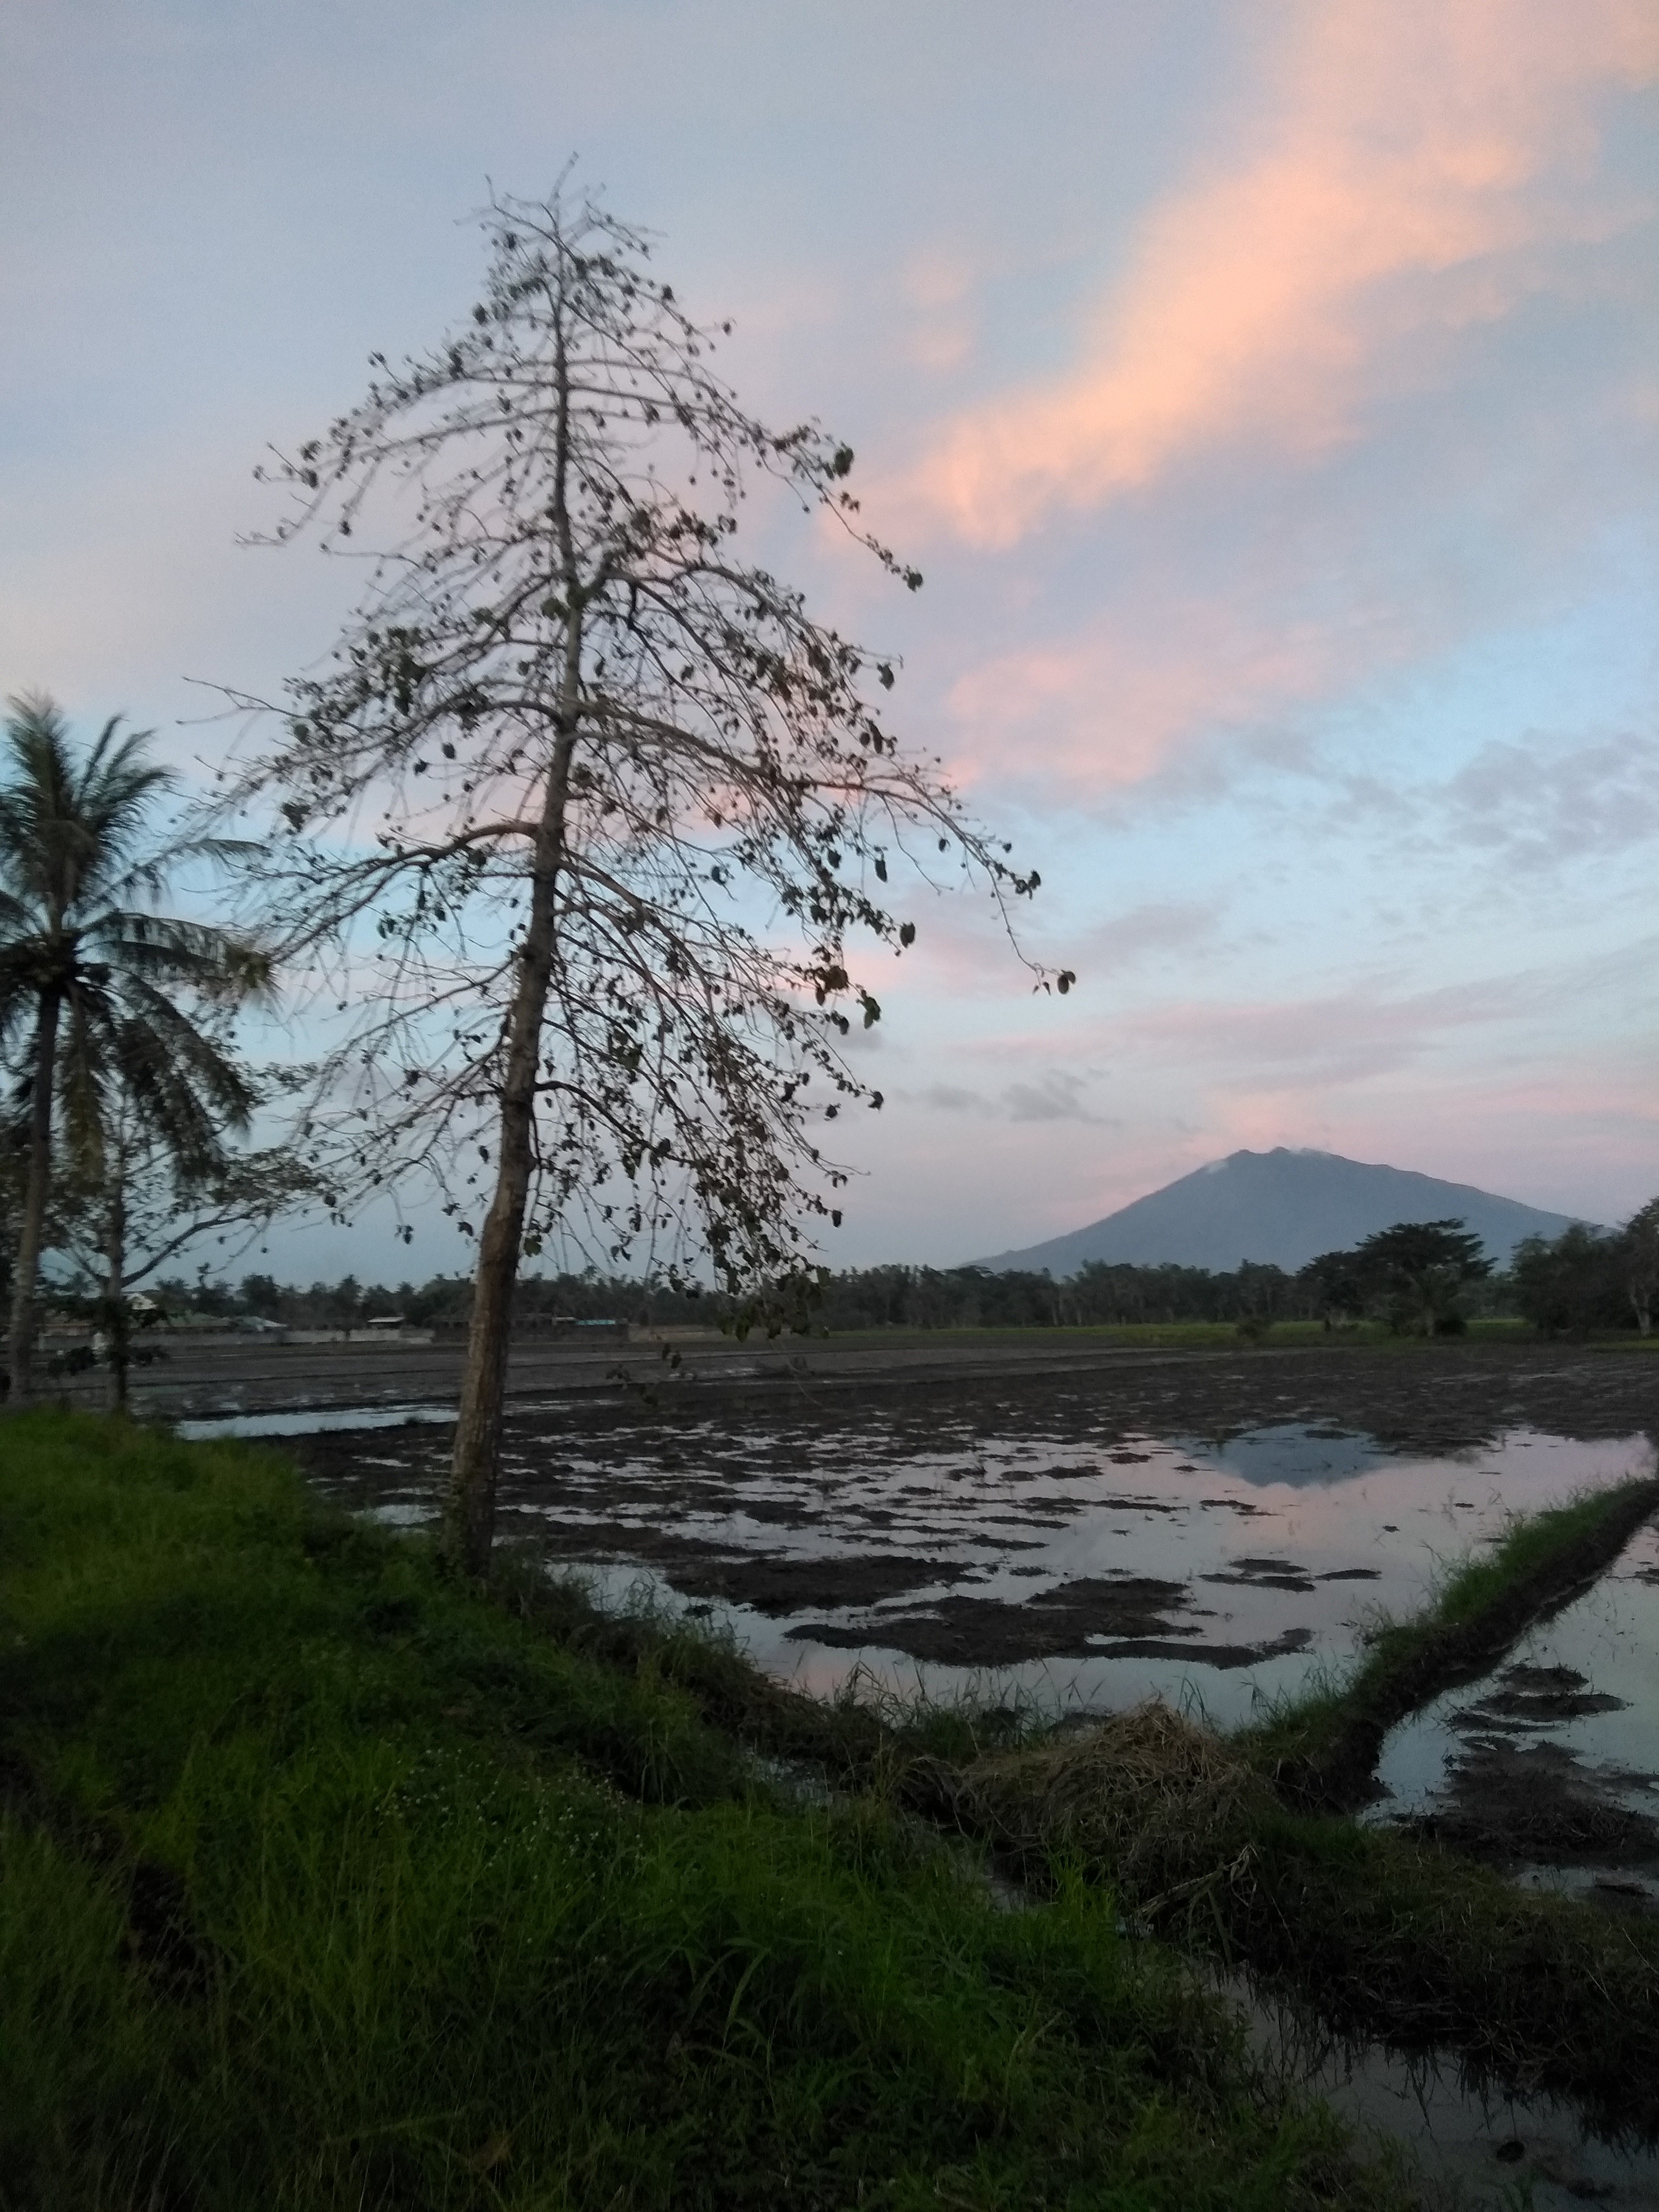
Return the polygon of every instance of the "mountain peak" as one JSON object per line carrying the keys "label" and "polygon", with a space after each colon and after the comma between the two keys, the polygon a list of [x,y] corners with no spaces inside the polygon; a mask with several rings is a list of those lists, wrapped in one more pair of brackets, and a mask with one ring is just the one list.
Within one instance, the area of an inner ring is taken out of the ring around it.
{"label": "mountain peak", "polygon": [[1347,1249],[1397,1221],[1462,1218],[1499,1264],[1507,1264],[1516,1243],[1526,1236],[1559,1237],[1573,1218],[1470,1187],[1383,1164],[1357,1162],[1320,1149],[1279,1146],[1262,1152],[1243,1149],[1205,1165],[1085,1228],[980,1263],[994,1269],[1031,1268],[1063,1277],[1091,1261],[1139,1265],[1176,1264],[1229,1273],[1248,1261],[1295,1270],[1322,1252]]}

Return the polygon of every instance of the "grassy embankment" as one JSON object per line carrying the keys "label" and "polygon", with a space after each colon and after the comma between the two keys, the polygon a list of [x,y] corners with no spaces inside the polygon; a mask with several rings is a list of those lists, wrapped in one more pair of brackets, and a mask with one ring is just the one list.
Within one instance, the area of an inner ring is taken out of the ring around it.
{"label": "grassy embankment", "polygon": [[632,1665],[644,1660],[674,1675],[719,1725],[768,1752],[816,1760],[852,1789],[868,1785],[983,1844],[1038,1895],[1077,1878],[1109,1886],[1127,1910],[1170,1942],[1256,1975],[1352,2036],[1455,2051],[1476,2079],[1524,2092],[1542,2085],[1578,2100],[1603,2123],[1659,2136],[1659,1924],[1616,1921],[1584,1905],[1517,1891],[1497,1874],[1425,1840],[1356,1823],[1330,1804],[1355,1796],[1355,1747],[1378,1743],[1382,1727],[1498,1657],[1523,1626],[1594,1578],[1659,1501],[1659,1483],[1626,1483],[1516,1523],[1500,1546],[1453,1573],[1423,1618],[1385,1627],[1349,1677],[1227,1741],[1157,1707],[1047,1741],[1012,1712],[872,1713],[819,1705],[768,1684],[732,1653],[644,1621],[604,1620],[569,1589],[524,1588],[550,1632]]}
{"label": "grassy embankment", "polygon": [[1226,1741],[1154,1707],[1070,1741],[919,1767],[907,1778],[910,1801],[993,1843],[1006,1863],[1037,1883],[1057,1864],[1115,1884],[1123,1902],[1167,1938],[1249,1968],[1311,2002],[1325,2021],[1354,2035],[1455,2050],[1477,2078],[1522,2091],[1542,2086],[1576,2098],[1604,2123],[1659,2137],[1659,1923],[1616,1922],[1580,1904],[1518,1892],[1494,1873],[1413,1837],[1339,1816],[1361,1798],[1387,1729],[1448,1687],[1486,1672],[1526,1626],[1589,1585],[1659,1506],[1659,1480],[1627,1482],[1516,1522],[1494,1551],[1455,1570],[1421,1618],[1381,1626],[1345,1682],[1328,1685]]}
{"label": "grassy embankment", "polygon": [[781,2205],[1267,2208],[1399,2203],[1394,2185],[1352,2166],[1328,2116],[1286,2104],[1262,2087],[1227,2021],[1158,1948],[1123,1938],[1112,1893],[1046,1856],[1043,1905],[1013,1913],[872,1789],[822,1809],[768,1791],[726,1723],[878,1784],[908,1763],[876,1722],[773,1694],[731,1654],[594,1616],[525,1579],[517,1609],[444,1583],[423,1548],[322,1512],[281,1462],[232,1444],[194,1445],[87,1418],[31,1414],[0,1425],[0,2201],[21,2208]]}
{"label": "grassy embankment", "polygon": [[1271,1771],[1282,1796],[1311,1808],[1345,1811],[1363,1802],[1387,1732],[1444,1691],[1486,1674],[1530,1624],[1548,1616],[1593,1584],[1644,1523],[1659,1513],[1659,1479],[1648,1478],[1584,1493],[1559,1507],[1516,1519],[1493,1548],[1455,1567],[1423,1613],[1406,1621],[1380,1620],[1367,1636],[1359,1662],[1341,1680],[1321,1686],[1236,1739],[1255,1765]]}

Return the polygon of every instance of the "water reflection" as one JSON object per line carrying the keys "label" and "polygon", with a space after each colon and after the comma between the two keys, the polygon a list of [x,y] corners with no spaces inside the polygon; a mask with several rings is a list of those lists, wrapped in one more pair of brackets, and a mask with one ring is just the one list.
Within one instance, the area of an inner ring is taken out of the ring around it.
{"label": "water reflection", "polygon": [[1290,1424],[1254,1429],[1206,1446],[1194,1443],[1194,1449],[1207,1451],[1213,1462],[1251,1484],[1300,1486],[1343,1482],[1389,1463],[1395,1455],[1373,1437],[1335,1429]]}
{"label": "water reflection", "polygon": [[1638,1531],[1608,1573],[1552,1620],[1534,1625],[1486,1678],[1448,1692],[1390,1733],[1376,1776],[1385,1792],[1370,1817],[1431,1814],[1449,1838],[1519,1869],[1529,1885],[1601,1893],[1602,1902],[1659,1902],[1659,1531],[1650,1526]]}
{"label": "water reflection", "polygon": [[181,1421],[173,1424],[178,1435],[187,1439],[298,1437],[328,1432],[454,1424],[455,1408],[426,1405],[403,1405],[392,1407],[319,1409],[276,1413],[268,1412]]}
{"label": "water reflection", "polygon": [[[817,1692],[833,1692],[859,1666],[900,1687],[948,1695],[988,1677],[1054,1705],[1119,1708],[1155,1692],[1231,1726],[1347,1659],[1375,1614],[1415,1610],[1444,1568],[1504,1530],[1510,1516],[1651,1468],[1654,1452],[1644,1437],[1588,1443],[1517,1429],[1452,1458],[1412,1454],[1328,1424],[1279,1424],[1212,1441],[1163,1438],[1108,1427],[1090,1401],[986,1399],[972,1406],[825,1416],[649,1416],[636,1407],[516,1408],[509,1425],[501,1498],[502,1533],[533,1536],[615,1596],[647,1577],[665,1602],[726,1620],[758,1662]],[[351,1504],[408,1522],[434,1511],[444,1454],[433,1437],[379,1436],[373,1461],[322,1446],[331,1487]]]}

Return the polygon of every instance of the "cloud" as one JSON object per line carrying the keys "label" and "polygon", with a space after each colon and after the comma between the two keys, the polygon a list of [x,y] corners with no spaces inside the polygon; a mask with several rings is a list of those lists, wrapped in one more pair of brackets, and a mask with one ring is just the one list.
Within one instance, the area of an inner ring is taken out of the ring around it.
{"label": "cloud", "polygon": [[918,1104],[939,1112],[1015,1123],[1072,1121],[1097,1126],[1116,1126],[1091,1110],[1086,1101],[1092,1087],[1091,1079],[1066,1070],[1049,1069],[1034,1080],[1011,1082],[994,1099],[979,1091],[947,1084],[935,1084],[919,1092],[895,1091],[895,1103]]}
{"label": "cloud", "polygon": [[1470,1030],[1534,1012],[1559,988],[1558,977],[1531,971],[1391,997],[1376,989],[1294,1000],[1248,1003],[1184,1002],[1144,1011],[1122,1024],[1127,1037],[1144,1048],[1184,1060],[1221,1063],[1233,1079],[1297,1089],[1363,1081],[1411,1064],[1443,1037],[1463,1038]]}
{"label": "cloud", "polygon": [[1453,778],[1428,796],[1448,840],[1461,848],[1476,848],[1513,869],[1528,872],[1588,856],[1607,858],[1659,836],[1659,743],[1632,736],[1603,738],[1565,750],[1544,742],[1490,744],[1475,754]]}
{"label": "cloud", "polygon": [[1187,952],[1214,940],[1221,915],[1219,903],[1211,901],[1168,901],[1143,903],[1085,933],[1068,956],[1082,962],[1085,971],[1118,975],[1135,964],[1172,953]]}
{"label": "cloud", "polygon": [[993,766],[1006,775],[1016,760],[1099,792],[1139,784],[1156,774],[1200,730],[1261,725],[1328,694],[1354,672],[1354,641],[1345,627],[1261,620],[1258,611],[1219,600],[1166,606],[1157,613],[1155,635],[1125,625],[1103,625],[1085,638],[1018,649],[969,669],[951,687],[945,703],[958,728],[952,763],[963,781]]}
{"label": "cloud", "polygon": [[895,1093],[896,1097],[906,1098],[913,1097],[915,1102],[937,1110],[953,1113],[969,1112],[986,1115],[993,1109],[981,1094],[959,1086],[936,1084],[916,1094]]}
{"label": "cloud", "polygon": [[[1588,1021],[1621,1035],[1645,1000],[1659,941],[1650,935],[1579,959],[1480,975],[1418,990],[1400,988],[1400,976],[1357,982],[1352,989],[1300,998],[1249,1001],[1188,1000],[1146,1008],[1113,1025],[1113,1047],[1199,1069],[1212,1068],[1235,1097],[1258,1108],[1265,1097],[1281,1092],[1307,1094],[1391,1076],[1448,1048],[1451,1068],[1478,1057],[1498,1084],[1513,1081],[1512,1069],[1545,1052],[1553,1063],[1571,1049],[1575,1024]],[[1297,1141],[1321,1141],[1313,1133]]]}
{"label": "cloud", "polygon": [[1001,1106],[1010,1120],[1018,1122],[1072,1121],[1103,1126],[1103,1117],[1091,1111],[1085,1102],[1089,1087],[1084,1079],[1066,1071],[1050,1070],[1036,1083],[1015,1082],[1006,1086],[1001,1094]]}
{"label": "cloud", "polygon": [[1011,545],[1054,509],[1087,510],[1146,483],[1206,448],[1241,437],[1308,456],[1354,437],[1364,400],[1392,374],[1411,380],[1425,373],[1425,340],[1501,319],[1535,293],[1576,282],[1569,248],[1613,236],[1652,213],[1650,205],[1595,176],[1601,97],[1659,74],[1659,18],[1643,0],[1579,0],[1570,9],[1526,0],[1309,0],[1292,10],[1270,72],[1268,119],[1254,148],[1167,197],[1146,216],[1121,279],[1096,309],[1076,368],[965,410],[945,428],[910,484],[911,496],[969,543]]}
{"label": "cloud", "polygon": [[1376,772],[1343,774],[1313,820],[1315,835],[1352,849],[1361,838],[1393,864],[1397,880],[1408,870],[1419,884],[1413,905],[1419,923],[1445,928],[1456,916],[1463,927],[1499,908],[1536,913],[1540,889],[1547,882],[1555,889],[1554,923],[1559,931],[1565,919],[1564,878],[1572,875],[1580,896],[1598,905],[1613,895],[1612,864],[1646,865],[1643,849],[1659,840],[1659,741],[1632,732],[1599,735],[1577,743],[1557,733],[1532,732],[1519,739],[1492,741],[1480,747],[1449,777],[1409,781]]}

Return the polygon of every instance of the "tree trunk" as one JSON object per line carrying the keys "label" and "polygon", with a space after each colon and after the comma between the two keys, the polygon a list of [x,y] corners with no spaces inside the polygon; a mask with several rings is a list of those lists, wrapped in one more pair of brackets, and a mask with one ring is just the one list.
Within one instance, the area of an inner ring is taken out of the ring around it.
{"label": "tree trunk", "polygon": [[17,1257],[9,1344],[9,1401],[14,1407],[26,1407],[33,1401],[33,1358],[36,1328],[35,1293],[51,1182],[51,1138],[56,1046],[61,1003],[56,991],[45,994],[40,1008],[39,1054],[33,1085],[28,1174]]}
{"label": "tree trunk", "polygon": [[125,1292],[125,1161],[118,1156],[112,1164],[113,1175],[106,1220],[105,1306],[109,1368],[106,1401],[109,1412],[123,1414],[127,1409],[130,1358],[129,1312]]}
{"label": "tree trunk", "polygon": [[451,1565],[467,1575],[481,1575],[488,1569],[492,1540],[511,1309],[533,1161],[535,1097],[544,1016],[552,966],[556,893],[573,732],[566,730],[558,739],[538,831],[532,896],[509,1018],[508,1050],[501,1098],[496,1188],[481,1233],[462,1389],[442,1535],[443,1552]]}
{"label": "tree trunk", "polygon": [[488,1570],[492,1543],[511,1310],[533,1162],[535,1103],[544,1018],[553,963],[556,896],[569,778],[580,699],[581,587],[565,499],[569,450],[569,395],[562,343],[557,360],[559,411],[554,474],[556,504],[552,519],[567,625],[556,741],[535,839],[530,907],[507,1022],[507,1050],[501,1096],[496,1188],[481,1234],[458,1420],[441,1537],[443,1557],[459,1572],[477,1577]]}

